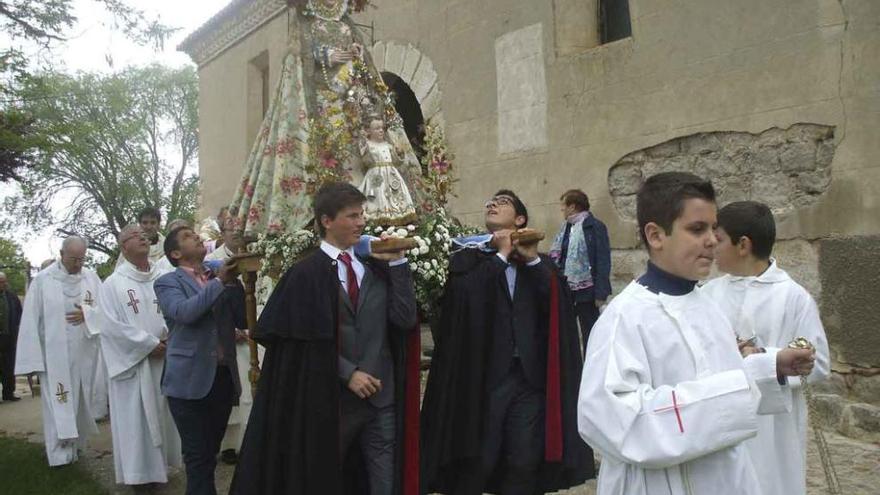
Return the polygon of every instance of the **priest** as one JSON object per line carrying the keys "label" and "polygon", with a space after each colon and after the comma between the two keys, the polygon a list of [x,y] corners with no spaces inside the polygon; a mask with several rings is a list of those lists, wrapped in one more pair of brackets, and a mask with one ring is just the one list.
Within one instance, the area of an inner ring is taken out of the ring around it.
{"label": "priest", "polygon": [[315,219],[322,238],[320,247],[296,264],[283,276],[261,315],[253,338],[267,348],[261,376],[230,494],[327,494],[416,495],[418,490],[419,335],[416,324],[416,303],[411,271],[402,253],[374,254],[368,259],[359,257],[353,249],[364,229],[363,194],[347,182],[324,185],[314,198]]}
{"label": "priest", "polygon": [[100,310],[96,323],[100,329],[100,337],[110,383],[109,390],[115,474],[117,483],[129,485],[141,485],[167,482],[167,466],[182,466],[181,445],[167,402],[160,389],[167,335],[168,331],[153,289],[154,281],[162,274],[148,258],[150,245],[147,236],[139,225],[129,225],[120,232],[118,243],[124,260],[101,286],[98,306]]}
{"label": "priest", "polygon": [[70,236],[63,241],[59,259],[36,275],[25,298],[19,337],[15,369],[17,375],[36,373],[43,387],[41,396],[45,446],[49,465],[54,466],[72,463],[78,459],[78,451],[85,447],[87,435],[98,433],[90,406],[94,389],[95,365],[99,355],[98,329],[91,327],[86,320],[94,316],[101,281],[93,271],[83,267],[87,249],[87,242],[82,237]]}
{"label": "priest", "polygon": [[526,245],[510,241],[512,232],[527,225],[529,212],[513,191],[501,190],[486,203],[485,221],[489,234],[456,243],[458,251],[451,256],[449,277],[441,303],[440,323],[422,410],[423,491],[476,495],[486,492],[508,494],[546,493],[577,485],[594,476],[593,454],[577,434],[576,409],[581,363],[578,335],[567,286],[551,259],[537,254],[537,243]]}

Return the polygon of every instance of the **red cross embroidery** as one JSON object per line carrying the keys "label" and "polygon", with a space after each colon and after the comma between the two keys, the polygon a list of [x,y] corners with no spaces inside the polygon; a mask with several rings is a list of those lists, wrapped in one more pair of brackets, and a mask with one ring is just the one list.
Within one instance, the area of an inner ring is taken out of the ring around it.
{"label": "red cross embroidery", "polygon": [[137,304],[140,302],[136,297],[136,292],[132,289],[128,289],[127,291],[130,301],[126,304],[132,308],[135,314],[138,314],[139,312]]}
{"label": "red cross embroidery", "polygon": [[655,413],[673,410],[675,411],[676,417],[680,432],[684,434],[683,424],[680,412],[680,405],[677,401],[676,394],[674,390],[672,392],[672,405],[654,410]]}

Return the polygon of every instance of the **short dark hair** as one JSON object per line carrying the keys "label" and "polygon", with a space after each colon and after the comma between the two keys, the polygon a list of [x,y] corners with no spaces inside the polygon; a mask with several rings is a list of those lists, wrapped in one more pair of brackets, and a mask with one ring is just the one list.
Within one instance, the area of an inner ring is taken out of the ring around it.
{"label": "short dark hair", "polygon": [[320,237],[324,237],[326,233],[321,221],[322,216],[328,216],[332,221],[342,209],[363,204],[367,198],[361,191],[349,183],[345,182],[331,182],[321,187],[317,192],[314,198],[313,203],[315,223]]}
{"label": "short dark hair", "polygon": [[637,219],[641,240],[649,247],[644,229],[646,225],[653,222],[661,227],[667,234],[671,232],[674,221],[681,215],[685,200],[695,198],[715,202],[715,191],[710,181],[701,178],[693,174],[684,172],[665,172],[650,176],[640,188],[637,194]]}
{"label": "short dark hair", "polygon": [[170,253],[175,250],[179,250],[180,244],[178,239],[179,233],[185,230],[193,231],[192,227],[184,226],[179,226],[170,231],[166,237],[163,244],[163,248],[166,258],[168,259],[172,266],[177,267],[179,262],[173,258]]}
{"label": "short dark hair", "polygon": [[724,229],[735,245],[744,236],[751,240],[753,256],[765,260],[770,258],[776,237],[776,229],[774,217],[769,207],[762,203],[754,201],[739,201],[728,204],[718,211],[718,226]]}
{"label": "short dark hair", "polygon": [[513,204],[515,212],[517,216],[522,216],[525,218],[525,222],[523,224],[520,228],[526,227],[528,223],[528,212],[526,207],[520,199],[512,190],[506,189],[501,189],[495,193],[494,197],[503,196],[507,196],[513,199]]}
{"label": "short dark hair", "polygon": [[157,219],[157,221],[161,223],[162,218],[161,213],[159,209],[154,207],[145,207],[138,212],[137,218],[137,222],[140,223],[144,217],[151,217]]}
{"label": "short dark hair", "polygon": [[579,189],[570,189],[561,195],[560,200],[563,201],[566,206],[575,205],[581,212],[590,210],[590,203],[587,194]]}

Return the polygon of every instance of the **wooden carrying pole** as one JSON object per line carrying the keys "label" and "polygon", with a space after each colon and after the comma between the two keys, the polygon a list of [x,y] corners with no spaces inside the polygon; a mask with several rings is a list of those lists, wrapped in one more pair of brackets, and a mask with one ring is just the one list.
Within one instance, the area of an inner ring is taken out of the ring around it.
{"label": "wooden carrying pole", "polygon": [[255,297],[257,275],[262,263],[259,255],[250,253],[234,254],[233,259],[243,283],[245,292],[245,303],[248,328],[248,340],[250,355],[250,367],[248,376],[251,384],[252,395],[255,396],[257,389],[257,384],[260,374],[260,366],[257,343],[251,338],[256,327],[257,318],[256,295]]}

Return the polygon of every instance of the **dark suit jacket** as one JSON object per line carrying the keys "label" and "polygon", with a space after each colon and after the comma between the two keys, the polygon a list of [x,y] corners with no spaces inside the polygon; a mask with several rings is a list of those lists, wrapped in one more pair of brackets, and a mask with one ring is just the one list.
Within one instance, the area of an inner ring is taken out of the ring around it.
{"label": "dark suit jacket", "polygon": [[[222,346],[225,364],[229,367],[235,384],[236,398],[240,395],[240,384],[235,351],[234,327],[245,328],[243,321],[232,322],[228,319],[232,315],[244,315],[244,294],[240,284],[226,286],[218,279],[212,279],[203,289],[182,267],[172,272],[164,275],[155,281],[154,289],[169,329],[164,372],[161,385],[163,396],[184,399],[202,399],[209,393],[213,384],[218,362],[218,345]],[[233,312],[231,306],[239,306]]]}
{"label": "dark suit jacket", "polygon": [[494,254],[490,260],[494,274],[496,295],[489,346],[489,362],[487,384],[490,390],[499,384],[509,371],[515,348],[527,379],[531,386],[542,391],[546,387],[547,345],[546,324],[548,317],[548,309],[551,269],[548,258],[533,266],[518,265],[513,297],[510,297],[505,272],[506,265]]}
{"label": "dark suit jacket", "polygon": [[6,297],[8,310],[7,315],[8,335],[0,336],[0,350],[15,350],[22,312],[22,305],[20,300],[17,295],[6,289],[1,297]]}
{"label": "dark suit jacket", "polygon": [[365,267],[364,277],[359,288],[358,304],[356,313],[347,294],[343,292],[340,284],[339,339],[340,343],[339,376],[343,386],[347,386],[348,381],[355,370],[361,370],[379,379],[383,385],[382,390],[368,399],[375,407],[384,407],[393,403],[395,395],[394,368],[388,333],[392,331],[407,331],[415,326],[417,318],[416,300],[410,267],[406,264],[390,267],[383,263],[361,260]]}

